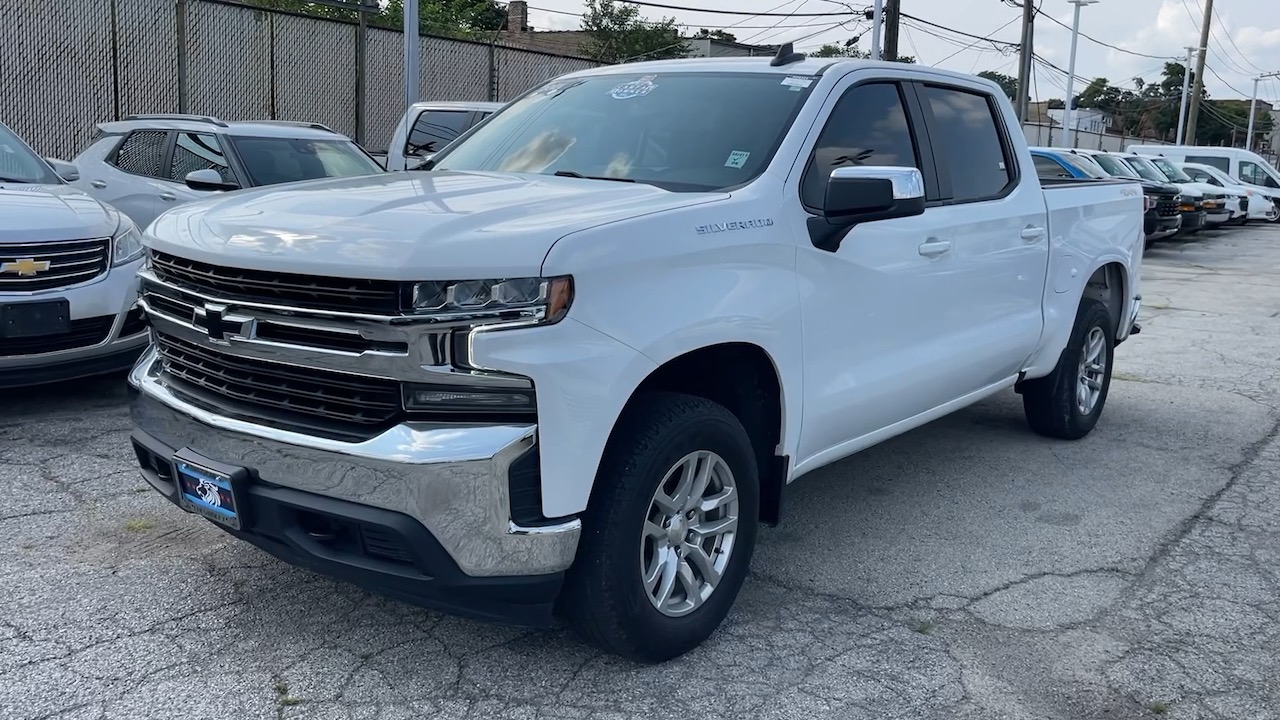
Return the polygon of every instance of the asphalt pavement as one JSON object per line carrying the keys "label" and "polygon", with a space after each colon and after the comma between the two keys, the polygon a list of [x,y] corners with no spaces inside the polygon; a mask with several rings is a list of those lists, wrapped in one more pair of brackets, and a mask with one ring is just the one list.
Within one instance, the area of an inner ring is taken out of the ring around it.
{"label": "asphalt pavement", "polygon": [[789,487],[784,525],[763,531],[751,575],[727,624],[703,648],[663,666],[641,667],[592,651],[563,630],[527,631],[478,624],[408,607],[283,564],[162,500],[138,475],[131,449],[122,377],[5,393],[0,415],[0,718],[86,720],[161,718],[206,719],[717,718],[1039,720],[1280,717],[1280,335],[1280,227],[1248,227],[1159,244],[1144,261],[1142,333],[1121,346],[1104,418],[1090,438],[1072,444],[1031,435],[1015,394],[995,398],[810,475]]}

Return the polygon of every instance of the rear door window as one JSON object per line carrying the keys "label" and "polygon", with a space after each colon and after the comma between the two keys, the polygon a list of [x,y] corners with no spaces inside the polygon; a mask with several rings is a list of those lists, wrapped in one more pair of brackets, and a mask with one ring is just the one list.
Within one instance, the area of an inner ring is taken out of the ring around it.
{"label": "rear door window", "polygon": [[129,133],[108,163],[127,173],[154,178],[164,178],[168,175],[163,168],[169,133],[163,130],[142,130]]}
{"label": "rear door window", "polygon": [[409,134],[404,154],[421,156],[437,152],[467,129],[472,123],[472,113],[468,111],[458,111],[428,110],[419,114]]}
{"label": "rear door window", "polygon": [[944,152],[954,200],[960,202],[994,199],[1003,195],[1012,185],[1014,163],[1003,140],[997,115],[991,98],[983,93],[948,87],[926,85],[921,88],[921,98],[931,112],[930,137],[935,152]]}
{"label": "rear door window", "polygon": [[226,159],[218,139],[215,135],[186,132],[179,132],[177,136],[170,166],[169,178],[182,183],[187,174],[196,170],[211,169],[218,171],[224,182],[238,182]]}

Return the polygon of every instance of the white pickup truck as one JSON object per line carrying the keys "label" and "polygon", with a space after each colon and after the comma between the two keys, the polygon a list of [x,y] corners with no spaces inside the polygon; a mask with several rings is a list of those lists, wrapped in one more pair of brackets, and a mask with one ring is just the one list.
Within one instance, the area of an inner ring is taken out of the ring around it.
{"label": "white pickup truck", "polygon": [[154,343],[132,372],[134,445],[145,478],[171,501],[285,560],[414,603],[476,618],[536,626],[552,622],[554,610],[599,647],[643,662],[661,662],[695,648],[724,620],[747,574],[759,525],[779,522],[785,486],[802,475],[999,392],[1020,391],[1032,430],[1053,438],[1080,439],[1093,429],[1106,401],[1116,345],[1132,333],[1138,312],[1144,200],[1137,183],[1069,180],[1043,189],[1009,103],[998,86],[973,76],[893,63],[804,58],[784,47],[778,57],[665,61],[597,68],[560,77],[524,95],[460,137],[422,170],[250,190],[173,209],[150,225],[141,288]]}

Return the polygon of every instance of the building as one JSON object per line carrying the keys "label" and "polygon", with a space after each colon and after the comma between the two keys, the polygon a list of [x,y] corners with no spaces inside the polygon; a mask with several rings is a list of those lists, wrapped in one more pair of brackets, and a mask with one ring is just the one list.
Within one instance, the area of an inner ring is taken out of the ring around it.
{"label": "building", "polygon": [[689,49],[687,55],[689,57],[703,58],[708,57],[733,57],[772,56],[776,54],[777,46],[761,46],[751,45],[714,38],[702,37],[694,37],[687,40]]}
{"label": "building", "polygon": [[524,0],[511,0],[507,6],[507,18],[498,34],[498,42],[505,45],[554,54],[581,57],[587,56],[582,46],[589,38],[589,34],[582,31],[539,31],[530,26],[528,18],[528,3]]}

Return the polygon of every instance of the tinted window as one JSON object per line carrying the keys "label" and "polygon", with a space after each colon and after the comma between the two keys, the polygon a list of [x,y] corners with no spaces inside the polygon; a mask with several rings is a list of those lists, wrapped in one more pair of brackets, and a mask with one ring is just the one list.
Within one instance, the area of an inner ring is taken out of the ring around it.
{"label": "tinted window", "polygon": [[183,132],[177,135],[170,167],[169,177],[180,182],[184,180],[187,174],[196,170],[207,169],[217,170],[224,182],[234,182],[235,178],[226,160],[217,137],[213,135]]}
{"label": "tinted window", "polygon": [[999,196],[1011,181],[1010,162],[1007,158],[990,98],[983,94],[926,85],[922,90],[924,100],[928,105],[936,121],[929,126],[932,145],[946,153],[953,198],[959,201],[986,199]]}
{"label": "tinted window", "polygon": [[801,194],[804,205],[817,209],[823,208],[828,183],[833,169],[846,166],[888,166],[919,167],[904,104],[897,85],[880,83],[850,88],[837,103],[818,140],[801,183]]}
{"label": "tinted window", "polygon": [[112,164],[126,172],[150,177],[161,178],[166,175],[162,167],[168,133],[164,131],[154,131],[149,130],[132,132],[124,140],[118,149]]}
{"label": "tinted window", "polygon": [[505,107],[464,139],[449,146],[437,158],[436,169],[549,174],[576,174],[646,183],[673,191],[709,191],[738,186],[755,179],[767,167],[791,122],[811,91],[815,78],[782,76],[774,73],[718,73],[680,72],[665,74],[618,74],[553,80]]}
{"label": "tinted window", "polygon": [[420,113],[408,137],[405,150],[405,155],[424,155],[436,152],[455,139],[468,127],[472,114],[468,111],[447,111],[429,110]]}
{"label": "tinted window", "polygon": [[1194,170],[1189,175],[1192,181],[1199,183],[1207,183],[1222,187],[1223,184],[1220,180],[1206,172],[1199,170]]}
{"label": "tinted window", "polygon": [[234,144],[253,185],[268,185],[331,177],[359,176],[380,173],[383,169],[349,140],[329,140],[239,136],[228,139]]}
{"label": "tinted window", "polygon": [[1162,172],[1144,158],[1134,157],[1121,158],[1126,163],[1137,172],[1140,177],[1155,182],[1165,183],[1169,182],[1169,178],[1165,176]]}
{"label": "tinted window", "polygon": [[1224,172],[1229,172],[1230,168],[1230,162],[1228,158],[1220,157],[1194,156],[1187,156],[1186,160],[1187,162],[1206,165],[1217,168]]}
{"label": "tinted window", "polygon": [[1240,165],[1239,176],[1242,181],[1252,184],[1274,188],[1280,187],[1276,180],[1260,166],[1255,163],[1248,161],[1241,161]]}
{"label": "tinted window", "polygon": [[60,184],[60,180],[52,171],[50,167],[13,133],[0,123],[0,182],[21,183]]}
{"label": "tinted window", "polygon": [[1138,179],[1141,178],[1134,169],[1125,163],[1120,158],[1107,154],[1098,154],[1089,156],[1095,161],[1109,174],[1114,177],[1124,177]]}
{"label": "tinted window", "polygon": [[1038,155],[1033,155],[1033,159],[1039,178],[1069,178],[1074,177],[1071,173],[1056,161],[1046,157]]}
{"label": "tinted window", "polygon": [[1192,178],[1181,169],[1163,157],[1148,157],[1147,160],[1164,174],[1171,182],[1180,183],[1193,182]]}

